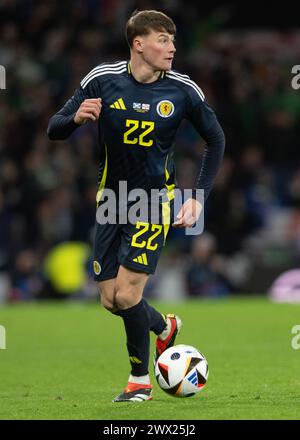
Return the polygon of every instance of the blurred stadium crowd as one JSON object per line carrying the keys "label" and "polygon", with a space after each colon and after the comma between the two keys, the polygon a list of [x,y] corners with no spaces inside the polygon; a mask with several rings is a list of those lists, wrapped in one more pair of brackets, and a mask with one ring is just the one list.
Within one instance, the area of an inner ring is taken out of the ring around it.
{"label": "blurred stadium crowd", "polygon": [[[90,123],[76,131],[67,142],[49,142],[46,133],[48,120],[73,93],[80,81],[92,67],[104,61],[128,59],[129,53],[124,37],[124,24],[134,9],[156,8],[168,13],[178,26],[174,69],[190,75],[202,88],[208,101],[216,111],[226,135],[227,143],[225,158],[205,210],[205,233],[197,237],[187,237],[182,230],[172,229],[156,275],[149,278],[146,292],[147,296],[173,299],[188,296],[222,296],[232,292],[263,292],[281,271],[298,265],[300,258],[300,94],[291,87],[291,67],[300,62],[300,29],[291,31],[226,29],[227,11],[219,8],[203,16],[192,3],[181,9],[178,1],[87,0],[60,2],[56,0],[44,2],[7,0],[0,3],[0,64],[6,67],[7,89],[0,91],[0,302],[37,298],[66,297],[72,294],[77,297],[94,298],[97,294],[92,278],[91,249],[95,212],[95,198],[98,176],[97,128]],[[193,188],[203,149],[203,142],[188,123],[184,123],[179,131],[176,144],[177,179],[180,188]]]}

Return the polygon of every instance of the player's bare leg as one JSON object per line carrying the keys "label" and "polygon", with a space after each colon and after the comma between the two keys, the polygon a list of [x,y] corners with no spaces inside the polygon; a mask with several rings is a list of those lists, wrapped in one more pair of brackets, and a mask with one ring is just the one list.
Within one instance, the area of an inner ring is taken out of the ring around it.
{"label": "player's bare leg", "polygon": [[129,308],[134,306],[140,302],[142,298],[144,289],[149,276],[148,274],[142,272],[138,272],[130,269],[125,268],[124,266],[120,266],[116,280],[115,285],[115,302],[119,310],[129,309]]}
{"label": "player's bare leg", "polygon": [[97,283],[100,295],[100,299],[102,306],[112,313],[118,312],[118,308],[115,303],[115,288],[116,278],[115,278],[103,281]]}
{"label": "player's bare leg", "polygon": [[148,278],[146,273],[139,272],[128,269],[120,265],[118,276],[115,278],[98,282],[98,286],[100,295],[101,303],[106,309],[112,312],[117,312],[118,310],[127,309],[135,305],[140,302],[142,297],[144,288]]}

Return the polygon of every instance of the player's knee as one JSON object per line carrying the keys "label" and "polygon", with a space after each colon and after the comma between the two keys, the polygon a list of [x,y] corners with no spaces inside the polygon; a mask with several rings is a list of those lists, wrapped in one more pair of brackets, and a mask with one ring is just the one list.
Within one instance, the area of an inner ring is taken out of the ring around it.
{"label": "player's knee", "polygon": [[111,301],[104,297],[101,297],[101,303],[104,308],[110,312],[113,313],[117,312],[119,310],[115,303]]}
{"label": "player's knee", "polygon": [[115,299],[115,303],[119,310],[120,309],[126,309],[132,307],[136,304],[141,300],[142,294],[138,289],[134,289],[129,286],[129,287],[124,288],[126,287],[118,288],[116,290]]}
{"label": "player's knee", "polygon": [[115,303],[114,298],[115,298],[115,294],[114,289],[103,288],[105,287],[103,286],[99,286],[100,301],[103,307],[112,313],[117,312],[118,308]]}

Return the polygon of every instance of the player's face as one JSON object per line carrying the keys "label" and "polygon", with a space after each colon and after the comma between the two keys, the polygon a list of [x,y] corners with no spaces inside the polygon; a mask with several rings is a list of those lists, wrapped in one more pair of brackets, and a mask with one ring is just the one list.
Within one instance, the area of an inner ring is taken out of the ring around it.
{"label": "player's face", "polygon": [[169,70],[171,69],[174,56],[176,50],[174,44],[174,35],[164,32],[151,31],[148,35],[142,37],[141,41],[141,45],[143,56],[145,61],[152,66],[154,70]]}

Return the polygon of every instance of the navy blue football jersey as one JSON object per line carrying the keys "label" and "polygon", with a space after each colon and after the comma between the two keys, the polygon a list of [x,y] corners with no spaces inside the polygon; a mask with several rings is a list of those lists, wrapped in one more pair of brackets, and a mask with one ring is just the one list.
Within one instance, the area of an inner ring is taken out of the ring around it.
{"label": "navy blue football jersey", "polygon": [[[142,188],[146,190],[167,188],[171,190],[176,185],[175,168],[172,155],[174,141],[179,125],[183,119],[189,120],[204,139],[217,122],[215,113],[206,101],[203,93],[199,86],[186,75],[173,71],[163,71],[156,81],[149,83],[138,82],[131,73],[130,62],[126,61],[100,64],[87,74],[73,96],[57,114],[65,118],[64,123],[65,134],[69,134],[75,129],[76,125],[73,120],[76,112],[83,101],[89,98],[102,98],[102,108],[100,117],[98,121],[100,149],[100,174],[98,199],[103,188],[110,188],[118,192],[119,181],[127,181],[128,191],[135,188]],[[220,161],[217,157],[218,166]]]}

